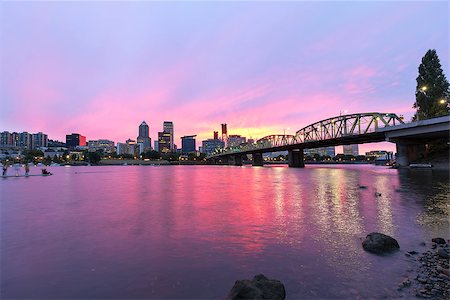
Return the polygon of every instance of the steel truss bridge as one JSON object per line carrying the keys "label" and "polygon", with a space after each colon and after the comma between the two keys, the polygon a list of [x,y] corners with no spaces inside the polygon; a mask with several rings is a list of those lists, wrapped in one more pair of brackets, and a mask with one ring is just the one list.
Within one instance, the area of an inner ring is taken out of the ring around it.
{"label": "steel truss bridge", "polygon": [[332,146],[352,144],[356,144],[385,141],[385,133],[379,130],[388,127],[404,124],[403,120],[394,113],[386,113],[372,112],[370,113],[363,113],[342,115],[322,120],[307,126],[297,131],[295,135],[277,134],[264,137],[253,143],[245,143],[235,147],[230,147],[223,149],[218,149],[207,158],[211,159],[241,154],[250,154],[283,151],[297,149],[305,149]]}

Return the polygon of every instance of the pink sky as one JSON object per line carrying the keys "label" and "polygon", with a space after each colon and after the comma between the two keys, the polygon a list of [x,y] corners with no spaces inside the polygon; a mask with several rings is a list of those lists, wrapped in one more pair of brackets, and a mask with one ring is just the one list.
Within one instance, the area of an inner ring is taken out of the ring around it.
{"label": "pink sky", "polygon": [[[233,2],[229,3],[185,2],[2,2],[0,24],[1,49],[0,130],[44,132],[52,139],[65,140],[65,135],[74,132],[85,135],[88,140],[104,138],[117,142],[136,138],[139,124],[144,120],[149,124],[151,139],[155,139],[163,121],[174,121],[176,144],[180,145],[179,136],[197,134],[197,145],[220,129],[220,123],[228,123],[229,133],[255,138],[286,131],[290,134],[311,123],[337,115],[346,109],[349,113],[368,112],[390,112],[404,115],[407,121],[412,117],[418,64],[428,49],[436,49],[445,73],[448,74],[449,34],[448,24],[449,8],[447,2]],[[370,149],[395,149],[392,143],[359,146],[362,153]],[[416,22],[428,13],[434,16],[425,22]]]}

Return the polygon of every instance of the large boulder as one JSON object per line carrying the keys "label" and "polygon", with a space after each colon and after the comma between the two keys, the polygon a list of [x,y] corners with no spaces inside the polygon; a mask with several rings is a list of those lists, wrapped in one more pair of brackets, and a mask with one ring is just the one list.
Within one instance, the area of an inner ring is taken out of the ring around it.
{"label": "large boulder", "polygon": [[363,242],[362,245],[365,250],[372,253],[381,254],[394,251],[399,249],[400,247],[396,239],[382,233],[372,232],[366,238]]}
{"label": "large boulder", "polygon": [[230,300],[239,299],[268,299],[281,300],[285,299],[286,295],[284,285],[280,281],[276,280],[269,279],[263,275],[259,274],[254,277],[253,280],[237,280],[233,287],[229,293],[226,299]]}

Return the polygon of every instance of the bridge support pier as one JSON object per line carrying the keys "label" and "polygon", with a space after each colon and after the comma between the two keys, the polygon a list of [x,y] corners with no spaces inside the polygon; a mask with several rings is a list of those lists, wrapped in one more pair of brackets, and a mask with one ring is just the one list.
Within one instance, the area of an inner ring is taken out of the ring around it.
{"label": "bridge support pier", "polygon": [[228,156],[224,156],[219,159],[218,160],[218,164],[223,165],[227,165],[229,164],[229,160]]}
{"label": "bridge support pier", "polygon": [[252,166],[263,166],[264,163],[263,158],[263,154],[261,153],[253,153],[252,156],[252,161],[253,159]]}
{"label": "bridge support pier", "polygon": [[243,164],[243,162],[242,155],[234,155],[234,165],[237,166],[242,166]]}
{"label": "bridge support pier", "polygon": [[426,149],[425,144],[411,144],[399,142],[397,142],[396,145],[396,153],[397,151],[396,164],[399,166],[404,167],[409,166],[410,163],[418,159],[426,157]]}
{"label": "bridge support pier", "polygon": [[291,149],[293,150],[288,150],[288,163],[289,167],[298,168],[302,168],[305,166],[304,161],[304,154],[303,149]]}

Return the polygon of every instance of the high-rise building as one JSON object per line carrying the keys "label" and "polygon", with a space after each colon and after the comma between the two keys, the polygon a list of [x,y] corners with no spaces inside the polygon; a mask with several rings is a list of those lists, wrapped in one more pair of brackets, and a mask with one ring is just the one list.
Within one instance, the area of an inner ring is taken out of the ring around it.
{"label": "high-rise building", "polygon": [[[27,132],[23,132],[19,134],[19,146],[25,149],[32,149],[32,135]],[[47,144],[48,146],[48,141]]]}
{"label": "high-rise building", "polygon": [[12,144],[12,137],[11,133],[7,131],[2,131],[0,135],[0,145],[5,146],[11,146]]}
{"label": "high-rise building", "polygon": [[165,133],[169,133],[170,135],[169,150],[171,153],[174,149],[174,125],[172,121],[164,121],[163,124],[163,132]]}
{"label": "high-rise building", "polygon": [[228,138],[228,142],[227,146],[230,147],[236,147],[240,145],[241,144],[246,142],[246,137],[242,137],[241,135],[229,135]]}
{"label": "high-rise building", "polygon": [[196,141],[195,139],[196,135],[192,135],[190,136],[185,136],[181,137],[182,145],[182,153],[185,154],[191,153],[196,151]]}
{"label": "high-rise building", "polygon": [[[48,138],[47,134],[43,134],[42,132],[38,132],[38,133],[32,135],[32,148],[47,147],[48,147]],[[84,145],[86,145],[85,140],[84,138]]]}
{"label": "high-rise building", "polygon": [[159,140],[155,140],[154,143],[154,151],[160,152],[159,151]]}
{"label": "high-rise building", "polygon": [[140,125],[139,128],[139,134],[137,138],[137,143],[142,143],[143,145],[143,151],[151,150],[151,139],[149,136],[149,127],[144,120]]}
{"label": "high-rise building", "polygon": [[126,154],[128,154],[128,148],[126,143],[122,143],[118,142],[117,145],[116,149],[116,153],[119,155]]}
{"label": "high-rise building", "polygon": [[344,145],[343,148],[344,155],[349,155],[358,156],[359,154],[359,149],[358,144],[353,144],[351,145]]}
{"label": "high-rise building", "polygon": [[19,140],[20,138],[18,133],[16,132],[12,132],[11,135],[12,146],[17,147],[19,146]]}
{"label": "high-rise building", "polygon": [[73,133],[69,135],[66,135],[66,146],[71,150],[75,149],[78,146],[86,146],[86,137],[81,135],[82,134],[75,133]]}
{"label": "high-rise building", "polygon": [[170,132],[166,132],[162,131],[164,132],[158,132],[158,152],[163,153],[173,152],[173,148],[171,148],[171,144],[172,136]]}

